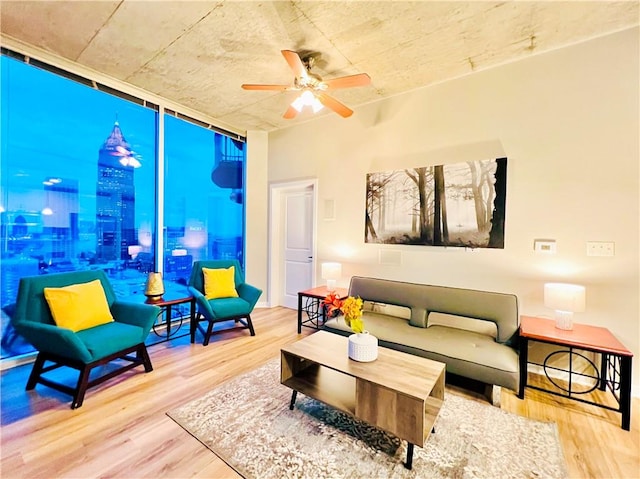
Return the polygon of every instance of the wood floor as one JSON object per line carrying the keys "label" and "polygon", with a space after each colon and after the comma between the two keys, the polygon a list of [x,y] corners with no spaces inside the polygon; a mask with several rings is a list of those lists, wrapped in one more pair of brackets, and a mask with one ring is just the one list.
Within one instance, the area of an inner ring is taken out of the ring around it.
{"label": "wood floor", "polygon": [[[240,476],[165,415],[167,411],[204,394],[222,382],[278,356],[281,346],[297,340],[295,311],[283,308],[257,310],[253,316],[257,336],[251,338],[247,331],[224,333],[213,337],[209,346],[203,347],[201,343],[191,345],[187,336],[149,347],[154,371],[148,374],[134,370],[88,391],[83,407],[70,410],[70,398],[40,385],[30,392],[24,390],[30,364],[2,372],[1,391],[2,422],[0,474],[2,478],[101,478],[105,477],[132,478],[236,478]],[[542,421],[553,421],[558,424],[562,444],[571,477],[608,478],[640,478],[640,400],[633,400],[632,431],[621,430],[619,414],[527,389],[525,400],[520,400],[510,391],[502,391],[502,409]],[[448,385],[447,391],[472,397],[472,393]],[[303,335],[313,332],[306,328]]]}

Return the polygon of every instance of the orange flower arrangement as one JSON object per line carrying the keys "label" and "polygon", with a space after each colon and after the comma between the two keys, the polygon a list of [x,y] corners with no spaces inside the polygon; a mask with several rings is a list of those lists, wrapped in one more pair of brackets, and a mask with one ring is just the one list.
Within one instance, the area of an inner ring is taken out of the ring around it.
{"label": "orange flower arrangement", "polygon": [[335,292],[327,295],[322,304],[327,308],[327,314],[332,317],[342,314],[344,315],[346,325],[351,328],[354,333],[364,333],[364,323],[362,319],[363,301],[360,297],[354,297],[350,296],[342,300]]}

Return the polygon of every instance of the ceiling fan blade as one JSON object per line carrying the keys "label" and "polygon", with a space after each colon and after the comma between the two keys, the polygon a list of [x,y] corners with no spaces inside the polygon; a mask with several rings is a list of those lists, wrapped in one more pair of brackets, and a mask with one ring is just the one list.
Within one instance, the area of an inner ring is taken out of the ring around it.
{"label": "ceiling fan blade", "polygon": [[343,104],[331,96],[323,92],[315,92],[315,94],[323,105],[329,108],[343,117],[346,118],[352,115],[353,111]]}
{"label": "ceiling fan blade", "polygon": [[353,87],[370,85],[371,79],[368,74],[364,73],[358,74],[322,81],[330,89],[335,89]]}
{"label": "ceiling fan blade", "polygon": [[299,56],[295,51],[287,50],[282,50],[281,52],[286,60],[290,67],[293,71],[296,77],[301,78],[307,76],[307,71],[302,62]]}
{"label": "ceiling fan blade", "polygon": [[292,119],[296,116],[298,112],[294,107],[290,105],[287,110],[283,116],[283,118],[288,119]]}
{"label": "ceiling fan blade", "polygon": [[246,90],[271,90],[282,91],[290,89],[290,85],[279,85],[257,84],[242,84],[242,88]]}

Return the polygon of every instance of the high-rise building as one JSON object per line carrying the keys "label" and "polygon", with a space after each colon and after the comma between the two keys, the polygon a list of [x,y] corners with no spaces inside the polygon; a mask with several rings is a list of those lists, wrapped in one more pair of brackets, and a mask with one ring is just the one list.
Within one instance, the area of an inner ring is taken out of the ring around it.
{"label": "high-rise building", "polygon": [[68,261],[76,259],[76,249],[79,236],[78,220],[79,208],[79,193],[77,180],[65,178],[50,177],[43,180],[45,195],[45,207],[42,211],[42,238],[45,243],[45,259],[50,260],[54,263],[63,260]]}
{"label": "high-rise building", "polygon": [[128,246],[137,244],[135,225],[135,203],[134,170],[141,165],[138,160],[134,158],[132,150],[123,135],[117,120],[111,133],[104,143],[99,151],[96,199],[97,203],[96,214],[96,232],[97,240],[96,255],[98,261],[124,260],[129,259]]}

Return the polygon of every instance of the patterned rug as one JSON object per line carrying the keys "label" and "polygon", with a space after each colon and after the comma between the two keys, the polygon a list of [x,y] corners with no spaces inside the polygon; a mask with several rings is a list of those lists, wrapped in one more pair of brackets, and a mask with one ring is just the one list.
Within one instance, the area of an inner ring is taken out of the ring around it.
{"label": "patterned rug", "polygon": [[568,477],[555,423],[535,421],[515,415],[491,406],[446,392],[444,404],[435,425],[436,433],[432,434],[424,448],[414,447],[413,470],[406,469],[403,465],[406,455],[406,443],[299,393],[293,412],[288,409],[292,391],[279,383],[279,360],[274,360],[257,369],[228,381],[204,396],[166,414],[244,477],[253,479],[308,478],[554,478]]}

